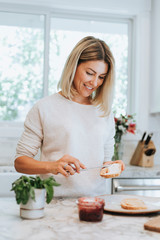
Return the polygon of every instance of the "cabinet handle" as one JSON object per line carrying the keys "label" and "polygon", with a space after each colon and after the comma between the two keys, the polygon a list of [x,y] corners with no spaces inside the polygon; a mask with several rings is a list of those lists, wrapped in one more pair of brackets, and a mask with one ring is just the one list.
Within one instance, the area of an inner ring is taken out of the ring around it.
{"label": "cabinet handle", "polygon": [[135,191],[150,190],[160,190],[160,186],[148,185],[150,186],[141,186],[137,185],[131,186],[129,185],[125,186],[119,185],[118,181],[115,181],[114,184],[114,190],[115,192],[130,191]]}

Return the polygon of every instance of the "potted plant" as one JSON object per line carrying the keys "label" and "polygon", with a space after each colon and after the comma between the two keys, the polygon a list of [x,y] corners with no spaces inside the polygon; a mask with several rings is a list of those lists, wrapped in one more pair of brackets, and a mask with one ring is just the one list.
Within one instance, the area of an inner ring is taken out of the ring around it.
{"label": "potted plant", "polygon": [[40,218],[44,216],[44,212],[45,198],[46,196],[46,202],[48,205],[51,201],[54,195],[54,186],[60,186],[52,176],[46,179],[42,179],[38,176],[35,177],[22,175],[21,177],[12,183],[12,187],[11,191],[14,191],[15,193],[16,200],[17,204],[20,204],[20,215],[22,218],[33,219]]}

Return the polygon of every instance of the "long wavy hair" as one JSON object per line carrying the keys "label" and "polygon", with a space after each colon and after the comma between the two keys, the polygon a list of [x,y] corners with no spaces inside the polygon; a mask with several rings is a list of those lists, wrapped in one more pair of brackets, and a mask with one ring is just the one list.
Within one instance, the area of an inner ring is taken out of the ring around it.
{"label": "long wavy hair", "polygon": [[105,79],[102,85],[95,90],[90,97],[91,97],[91,101],[94,105],[98,106],[100,110],[102,110],[103,114],[101,115],[106,116],[110,113],[113,100],[114,87],[115,77],[115,63],[114,58],[109,47],[108,46],[104,41],[96,38],[92,36],[88,36],[79,41],[73,49],[70,54],[65,64],[60,80],[58,84],[58,89],[61,89],[63,95],[67,98],[71,100],[75,94],[76,90],[73,83],[77,67],[77,66],[83,62],[98,60],[103,61],[108,64],[108,71]]}

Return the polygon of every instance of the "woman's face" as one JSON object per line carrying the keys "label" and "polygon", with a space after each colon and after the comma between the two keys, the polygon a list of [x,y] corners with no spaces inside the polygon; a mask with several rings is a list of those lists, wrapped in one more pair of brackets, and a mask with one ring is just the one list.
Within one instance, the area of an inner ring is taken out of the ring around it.
{"label": "woman's face", "polygon": [[75,89],[77,90],[77,94],[76,97],[82,100],[89,97],[98,87],[102,85],[105,78],[107,74],[108,68],[108,64],[103,61],[97,60],[93,61],[88,61],[80,64],[77,68],[73,82],[74,84]]}

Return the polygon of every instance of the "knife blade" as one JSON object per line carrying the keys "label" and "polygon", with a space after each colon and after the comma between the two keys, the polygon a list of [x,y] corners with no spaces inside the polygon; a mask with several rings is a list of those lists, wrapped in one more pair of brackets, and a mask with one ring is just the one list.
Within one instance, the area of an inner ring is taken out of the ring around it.
{"label": "knife blade", "polygon": [[[111,164],[107,164],[102,166],[93,167],[82,169],[79,170],[82,171],[86,171],[96,169],[102,170],[101,169],[109,167]],[[69,172],[67,169],[66,172]],[[75,170],[75,172],[76,172],[76,171]]]}
{"label": "knife blade", "polygon": [[109,165],[105,165],[96,167],[92,167],[84,169],[79,170],[81,171],[85,171],[95,169],[101,169],[109,167],[111,164],[107,164]]}

